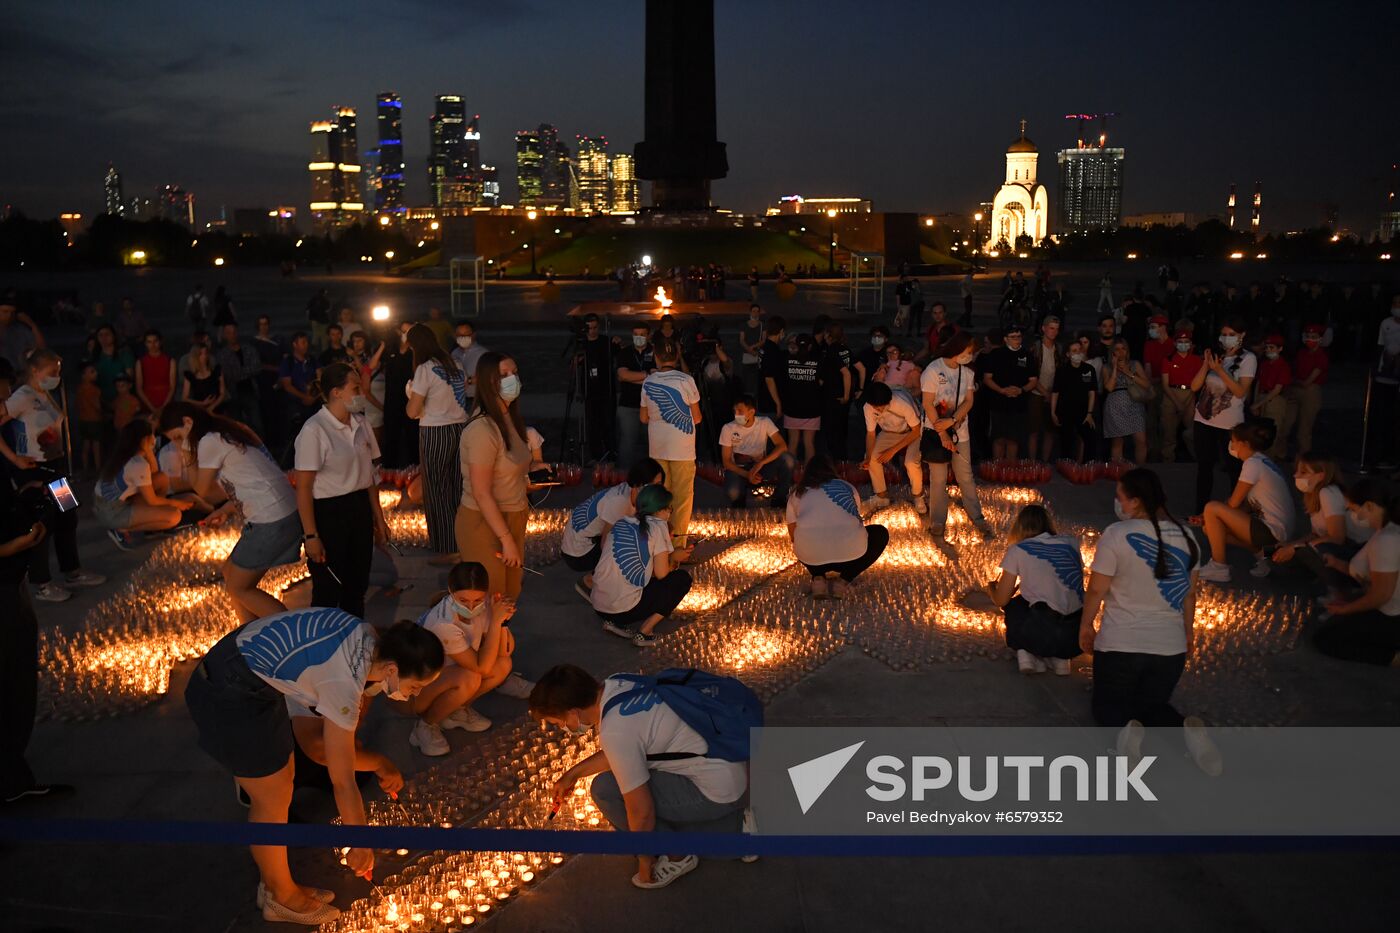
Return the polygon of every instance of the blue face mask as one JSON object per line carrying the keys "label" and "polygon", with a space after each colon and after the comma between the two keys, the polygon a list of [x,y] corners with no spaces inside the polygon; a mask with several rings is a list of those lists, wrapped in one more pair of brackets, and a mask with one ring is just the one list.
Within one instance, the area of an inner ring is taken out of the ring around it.
{"label": "blue face mask", "polygon": [[455,611],[459,617],[470,619],[478,617],[485,610],[485,600],[473,607],[471,607],[453,597],[452,602]]}

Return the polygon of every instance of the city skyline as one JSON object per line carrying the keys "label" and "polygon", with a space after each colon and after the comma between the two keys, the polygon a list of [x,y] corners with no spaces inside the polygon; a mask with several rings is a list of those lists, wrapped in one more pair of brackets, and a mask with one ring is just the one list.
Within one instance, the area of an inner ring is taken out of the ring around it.
{"label": "city skyline", "polygon": [[[1103,107],[1120,111],[1109,133],[1134,159],[1121,211],[1221,213],[1228,184],[1267,189],[1266,230],[1318,224],[1337,203],[1342,224],[1364,234],[1377,225],[1400,132],[1362,89],[1385,78],[1384,42],[1400,15],[1384,4],[1365,14],[1319,22],[1300,5],[1274,6],[1265,22],[1240,11],[1184,8],[1165,21],[1146,12],[1107,7],[1093,24],[1046,9],[944,11],[878,1],[863,7],[862,18],[882,26],[853,35],[842,25],[841,4],[818,3],[793,20],[780,10],[722,0],[715,7],[720,133],[730,148],[730,174],[713,188],[716,204],[751,213],[790,191],[869,198],[881,210],[970,211],[996,187],[1010,126],[1027,117],[1044,154],[1074,146],[1065,112]],[[234,17],[153,0],[116,10],[88,2],[29,12],[0,41],[0,75],[31,90],[0,103],[5,120],[32,142],[0,152],[0,201],[36,217],[76,210],[93,217],[104,207],[98,181],[112,162],[131,193],[175,182],[198,195],[202,219],[241,207],[305,201],[305,125],[329,100],[374,116],[377,94],[391,88],[404,104],[405,204],[429,204],[424,167],[433,96],[460,92],[468,112],[483,115],[482,163],[513,167],[515,131],[549,121],[562,137],[607,136],[612,152],[628,152],[642,134],[642,3],[584,12],[563,4],[507,2],[476,12],[424,2],[401,3],[391,13],[359,0],[338,4],[333,49],[306,43],[311,23],[324,21],[320,3],[290,9],[252,0]],[[1044,74],[975,69],[979,34],[991,42],[1002,19],[1013,15],[1044,51],[1031,54]],[[1293,67],[1277,53],[1305,38],[1322,58],[1345,58],[1346,68]],[[501,201],[518,202],[512,170],[503,170]],[[269,37],[258,23],[275,11],[287,24]]]}

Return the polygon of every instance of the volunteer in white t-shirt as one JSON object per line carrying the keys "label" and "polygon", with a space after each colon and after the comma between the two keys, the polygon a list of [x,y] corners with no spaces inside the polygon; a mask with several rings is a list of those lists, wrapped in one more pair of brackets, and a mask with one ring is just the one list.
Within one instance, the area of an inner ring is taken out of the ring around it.
{"label": "volunteer in white t-shirt", "polygon": [[751,485],[770,482],[774,488],[769,504],[777,509],[786,505],[795,463],[780,432],[771,419],[757,414],[756,401],[752,395],[743,395],[733,404],[734,418],[720,432],[719,441],[724,477],[725,491],[731,506],[745,508]]}
{"label": "volunteer in white t-shirt", "polygon": [[1201,367],[1189,385],[1197,394],[1193,428],[1194,454],[1197,460],[1196,491],[1196,511],[1201,513],[1212,497],[1216,467],[1223,465],[1232,484],[1238,480],[1240,462],[1228,454],[1230,430],[1245,421],[1245,400],[1256,375],[1258,364],[1257,357],[1244,347],[1246,335],[1242,318],[1230,317],[1222,327],[1219,339],[1220,351],[1205,350]]}
{"label": "volunteer in white t-shirt", "polygon": [[1059,676],[1070,674],[1070,659],[1081,653],[1078,641],[1080,615],[1083,603],[1083,568],[1078,539],[1070,535],[1057,535],[1047,511],[1040,505],[1028,505],[1019,512],[1008,534],[1013,543],[1000,562],[1000,575],[985,587],[993,602],[1004,610],[1007,645],[1017,652],[1018,669],[1025,674],[1044,672],[1048,666]]}
{"label": "volunteer in white t-shirt", "polygon": [[693,504],[696,457],[696,433],[702,418],[699,392],[693,377],[679,370],[680,352],[678,341],[659,338],[653,342],[656,370],[646,376],[641,385],[641,406],[639,416],[642,424],[647,426],[649,455],[661,464],[666,478],[665,487],[671,493],[670,524],[673,543],[684,548]]}
{"label": "volunteer in white t-shirt", "polygon": [[[72,472],[63,435],[68,426],[64,406],[61,400],[61,361],[57,354],[42,348],[30,352],[24,380],[0,406],[0,422],[4,422],[4,434],[12,438],[13,448],[0,436],[0,453],[13,465],[9,475],[17,488],[35,482],[47,484]],[[28,579],[35,586],[34,599],[59,603],[73,597],[69,587],[90,587],[102,584],[106,577],[82,570],[77,541],[79,509],[64,511],[53,510],[44,520],[48,538],[29,549]],[[49,561],[50,539],[63,575],[61,584],[53,581]]]}
{"label": "volunteer in white t-shirt", "polygon": [[172,499],[164,496],[170,485],[157,468],[154,450],[154,431],[148,419],[135,419],[123,428],[99,474],[95,489],[94,515],[107,530],[110,538],[123,550],[130,549],[134,543],[133,532],[160,531],[175,527],[180,522],[183,512],[193,505],[193,501]]}
{"label": "volunteer in white t-shirt", "polygon": [[1314,644],[1323,653],[1340,659],[1378,665],[1400,666],[1400,551],[1400,504],[1391,485],[1372,478],[1365,478],[1353,484],[1346,492],[1349,511],[1375,533],[1349,561],[1329,555],[1324,560],[1330,569],[1344,573],[1366,588],[1354,598],[1337,597],[1325,606],[1330,618],[1314,633]]}
{"label": "volunteer in white t-shirt", "polygon": [[352,365],[333,363],[323,368],[313,387],[324,405],[304,423],[295,441],[296,494],[312,588],[311,606],[334,607],[363,617],[374,547],[388,541],[389,531],[381,509],[378,490],[379,447],[363,413],[366,403],[360,378]]}
{"label": "volunteer in white t-shirt", "polygon": [[[609,700],[637,686],[625,676],[615,675],[600,682],[579,667],[565,663],[543,674],[530,696],[531,717],[578,734],[596,729],[600,750],[563,773],[553,786],[553,804],[556,810],[567,805],[579,780],[595,775],[590,790],[594,801],[616,830],[638,832],[741,832],[747,803],[748,763],[706,757],[709,747],[704,737],[684,722],[664,701],[634,705],[627,699],[608,710]],[[640,855],[632,884],[645,890],[665,887],[697,866],[698,858]]]}
{"label": "volunteer in white t-shirt", "polygon": [[889,542],[889,529],[877,524],[866,526],[860,514],[859,495],[854,486],[836,477],[833,463],[824,452],[810,460],[787,505],[786,524],[796,557],[810,573],[810,592],[815,599],[844,598],[852,581],[879,559]]}
{"label": "volunteer in white t-shirt", "polygon": [[1267,576],[1273,564],[1269,556],[1269,549],[1291,537],[1295,509],[1288,481],[1282,469],[1264,454],[1274,440],[1274,428],[1270,422],[1251,420],[1234,426],[1230,432],[1229,454],[1243,464],[1238,480],[1228,502],[1212,501],[1207,504],[1201,521],[1210,544],[1211,560],[1200,570],[1200,578],[1209,582],[1228,583],[1231,578],[1230,566],[1225,562],[1227,545],[1245,546],[1258,559],[1250,574],[1256,577]]}
{"label": "volunteer in white t-shirt", "polygon": [[413,378],[408,385],[407,417],[418,420],[419,453],[423,480],[423,506],[428,529],[430,549],[442,556],[457,551],[454,525],[463,484],[459,454],[461,435],[467,420],[468,400],[464,375],[427,325],[415,324],[408,332],[407,340],[415,366]]}
{"label": "volunteer in white t-shirt", "polygon": [[[439,640],[412,622],[401,621],[376,636],[373,626],[337,609],[315,608],[274,614],[247,623],[227,634],[207,653],[191,677],[184,698],[198,732],[199,747],[230,771],[250,800],[249,822],[286,823],[293,791],[294,739],[288,701],[322,719],[322,748],[334,790],[339,818],[344,825],[367,825],[366,811],[354,776],[359,758],[355,737],[364,695],[381,690],[392,699],[409,700],[437,676],[445,660]],[[285,846],[255,846],[252,853],[261,875],[256,902],[267,920],[315,925],[337,918],[333,892],[298,885],[291,876]],[[350,849],[344,859],[354,873],[369,878],[375,862],[372,849]],[[376,769],[384,792],[395,795],[403,786],[402,776],[379,755]]]}
{"label": "volunteer in white t-shirt", "polygon": [[883,382],[872,382],[864,392],[862,410],[865,426],[865,457],[862,465],[869,473],[873,496],[865,504],[870,508],[884,508],[891,502],[886,496],[885,463],[901,454],[910,483],[911,493],[917,511],[921,514],[927,513],[927,505],[923,500],[923,472],[920,447],[922,418],[919,405],[905,388],[892,388]]}
{"label": "volunteer in white t-shirt", "polygon": [[192,484],[196,495],[206,498],[217,482],[229,489],[231,499],[205,519],[205,524],[220,526],[241,504],[244,522],[240,538],[222,567],[226,590],[240,619],[247,621],[285,611],[285,605],[257,586],[269,568],[298,560],[301,551],[302,523],[298,515],[296,497],[285,473],[273,460],[260,439],[249,427],[187,402],[172,402],[165,407],[158,426],[161,433],[175,444],[185,444],[196,453]]}
{"label": "volunteer in white t-shirt", "polygon": [[[657,639],[652,633],[658,623],[675,611],[691,587],[691,576],[677,565],[689,556],[689,550],[674,548],[667,520],[670,514],[670,494],[663,486],[649,485],[638,491],[635,502],[635,515],[621,517],[604,538],[590,596],[593,609],[603,620],[603,630],[628,640],[640,648],[654,645]],[[629,627],[640,623],[635,631]]]}
{"label": "volunteer in white t-shirt", "polygon": [[[1166,509],[1165,493],[1158,475],[1145,468],[1136,468],[1124,474],[1116,487],[1115,510],[1121,519],[1104,530],[1097,546],[1080,623],[1080,648],[1093,654],[1092,713],[1099,726],[1119,728],[1119,752],[1134,761],[1140,756],[1144,726],[1183,726],[1187,750],[1202,770],[1217,775],[1221,766],[1219,754],[1199,717],[1183,717],[1170,702],[1194,643],[1195,585],[1199,555],[1195,539]],[[1093,622],[1104,611],[1096,634]]]}
{"label": "volunteer in white t-shirt", "polygon": [[923,413],[922,458],[929,466],[929,512],[930,534],[936,537],[944,536],[948,507],[947,474],[950,463],[961,494],[961,504],[969,519],[984,539],[994,535],[983,516],[970,460],[971,448],[968,418],[974,403],[976,377],[971,365],[977,350],[974,338],[964,332],[952,336],[939,349],[939,357],[931,361],[921,374],[921,398]]}
{"label": "volunteer in white t-shirt", "polygon": [[1370,527],[1358,522],[1346,507],[1346,500],[1340,481],[1340,468],[1335,458],[1316,452],[1306,452],[1298,457],[1294,477],[1295,487],[1301,492],[1305,511],[1309,517],[1309,525],[1301,536],[1278,547],[1271,557],[1276,565],[1293,568],[1320,579],[1326,570],[1322,559],[1328,554],[1348,561],[1374,533]]}
{"label": "volunteer in white t-shirt", "polygon": [[419,717],[408,742],[428,756],[441,756],[451,751],[442,730],[454,727],[477,733],[489,729],[492,722],[471,707],[475,700],[493,690],[510,697],[527,698],[533,685],[513,669],[514,638],[507,626],[515,611],[515,601],[489,594],[489,573],[480,563],[465,561],[454,566],[448,576],[448,594],[421,615],[416,623],[434,634],[441,642],[447,659],[442,675],[412,702],[413,712]]}
{"label": "volunteer in white t-shirt", "polygon": [[603,540],[609,529],[623,517],[634,514],[637,494],[645,486],[663,484],[664,476],[660,464],[650,458],[643,458],[632,466],[625,482],[598,491],[571,510],[561,537],[561,554],[567,566],[586,575],[576,583],[575,590],[590,602],[593,583],[592,572],[601,557]]}

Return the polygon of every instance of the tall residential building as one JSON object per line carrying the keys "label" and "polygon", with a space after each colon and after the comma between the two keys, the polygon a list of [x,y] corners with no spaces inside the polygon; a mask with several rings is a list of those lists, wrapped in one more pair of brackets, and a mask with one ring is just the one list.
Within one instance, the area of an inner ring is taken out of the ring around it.
{"label": "tall residential building", "polygon": [[193,194],[185,191],[181,186],[167,184],[156,189],[155,206],[156,216],[191,229],[195,228],[195,202]]}
{"label": "tall residential building", "polygon": [[500,185],[497,167],[483,164],[479,166],[482,184],[481,206],[496,207],[500,205]]}
{"label": "tall residential building", "polygon": [[1099,135],[1097,146],[1080,139],[1076,148],[1061,150],[1058,154],[1059,176],[1059,229],[1061,233],[1076,234],[1097,231],[1115,231],[1121,226],[1124,149],[1106,146],[1106,135]]}
{"label": "tall residential building", "polygon": [[1256,181],[1252,200],[1251,231],[1255,233],[1259,233],[1261,221],[1262,197],[1262,186],[1261,182]]}
{"label": "tall residential building", "polygon": [[124,199],[122,177],[110,162],[104,180],[105,202],[105,213],[119,216],[125,214],[127,206]]}
{"label": "tall residential building", "polygon": [[365,207],[361,186],[362,166],[358,152],[356,113],[352,108],[334,108],[335,119],[311,122],[310,129],[312,140],[312,157],[307,166],[311,176],[311,200],[309,206],[314,225],[318,232],[334,232],[358,221]]}
{"label": "tall residential building", "polygon": [[467,156],[465,104],[459,95],[438,95],[435,99],[435,108],[430,120],[430,151],[428,163],[428,175],[431,204],[439,208],[464,205],[470,200],[461,189],[468,171]]}
{"label": "tall residential building", "polygon": [[479,129],[480,115],[476,113],[465,126],[464,137],[464,166],[470,171],[476,171],[481,164],[480,147],[481,134]]}
{"label": "tall residential building", "polygon": [[608,212],[611,208],[611,197],[608,156],[608,145],[606,137],[591,137],[577,136],[577,177],[579,209],[593,212]]}
{"label": "tall residential building", "polygon": [[378,94],[376,106],[378,141],[374,194],[374,208],[376,212],[386,212],[402,213],[406,208],[404,197],[404,157],[402,135],[402,103],[398,95],[392,92]]}
{"label": "tall residential building", "polygon": [[636,172],[635,158],[629,153],[617,153],[610,156],[609,169],[612,193],[611,210],[615,212],[636,211],[640,209],[640,190]]}

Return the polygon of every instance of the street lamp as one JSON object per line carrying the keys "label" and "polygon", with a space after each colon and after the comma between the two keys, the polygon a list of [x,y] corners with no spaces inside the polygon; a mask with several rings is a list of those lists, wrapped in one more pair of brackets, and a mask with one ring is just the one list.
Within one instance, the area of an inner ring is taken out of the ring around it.
{"label": "street lamp", "polygon": [[834,275],[835,271],[834,266],[835,229],[834,224],[837,212],[834,208],[829,208],[826,212],[829,222],[829,275]]}
{"label": "street lamp", "polygon": [[529,245],[531,261],[531,276],[537,275],[536,264],[536,251],[534,222],[538,215],[536,211],[532,209],[527,211],[526,217],[531,223],[531,232]]}

